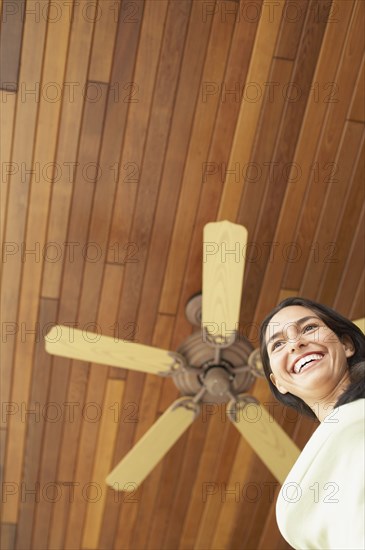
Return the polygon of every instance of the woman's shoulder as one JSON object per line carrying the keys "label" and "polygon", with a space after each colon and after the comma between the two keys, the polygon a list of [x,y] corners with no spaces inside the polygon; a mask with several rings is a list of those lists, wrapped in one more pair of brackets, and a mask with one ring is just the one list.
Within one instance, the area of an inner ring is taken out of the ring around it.
{"label": "woman's shoulder", "polygon": [[365,449],[364,439],[365,435],[364,417],[365,413],[365,399],[360,399],[333,409],[316,430],[307,443],[287,477],[280,491],[276,507],[278,525],[283,535],[295,548],[363,548],[364,473]]}
{"label": "woman's shoulder", "polygon": [[365,434],[365,398],[361,398],[349,403],[344,404],[331,410],[314,432],[304,447],[294,467],[304,465],[309,459],[310,463],[315,457],[320,458],[320,456],[332,451],[329,450],[333,443],[337,448],[342,444],[346,444],[347,441],[353,446],[364,438]]}
{"label": "woman's shoulder", "polygon": [[365,460],[364,451],[365,445],[364,441],[365,437],[365,399],[360,399],[341,406],[332,410],[314,432],[304,447],[284,482],[284,486],[290,483],[310,485],[312,479],[317,480],[326,478],[327,481],[343,476],[347,469],[359,466],[361,461]]}
{"label": "woman's shoulder", "polygon": [[364,426],[365,410],[365,398],[361,398],[334,408],[329,413],[324,419],[313,435],[321,436],[323,434],[327,434],[330,436],[334,434],[338,435],[339,433],[344,432],[350,429],[358,429]]}

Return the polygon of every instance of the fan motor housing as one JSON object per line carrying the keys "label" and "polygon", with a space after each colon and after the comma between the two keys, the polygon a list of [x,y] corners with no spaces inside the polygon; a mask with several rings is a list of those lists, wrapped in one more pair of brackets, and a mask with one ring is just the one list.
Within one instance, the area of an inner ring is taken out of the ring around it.
{"label": "fan motor housing", "polygon": [[178,369],[172,377],[175,384],[182,394],[186,396],[195,396],[204,386],[206,390],[200,401],[205,402],[226,403],[232,398],[232,394],[239,394],[248,390],[253,384],[255,377],[248,369],[243,372],[235,371],[240,367],[247,366],[249,356],[253,350],[252,344],[242,337],[236,339],[229,347],[221,348],[219,363],[215,359],[215,348],[203,340],[201,331],[197,331],[186,339],[177,351],[184,356],[189,366],[187,369]]}

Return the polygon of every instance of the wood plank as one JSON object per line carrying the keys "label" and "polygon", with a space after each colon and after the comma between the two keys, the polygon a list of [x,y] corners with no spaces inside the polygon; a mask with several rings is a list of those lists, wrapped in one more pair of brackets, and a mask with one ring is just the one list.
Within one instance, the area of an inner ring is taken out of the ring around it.
{"label": "wood plank", "polygon": [[13,136],[13,129],[15,117],[16,99],[17,99],[16,94],[5,91],[0,91],[0,105],[1,121],[0,144],[1,158],[2,168],[0,194],[1,198],[0,205],[0,238],[2,243],[4,242],[5,234],[7,207],[7,199],[9,183],[7,174],[16,167],[11,164],[11,155]]}
{"label": "wood plank", "polygon": [[[302,177],[295,184],[295,188],[288,185],[277,224],[277,228],[273,239],[273,243],[283,243],[292,242],[295,238],[295,226],[293,222],[299,215],[304,198],[306,194],[308,179],[313,178],[312,168],[318,141],[329,105],[329,103],[308,101],[302,127],[293,161],[296,166],[300,165],[302,172]],[[326,30],[313,79],[320,84],[334,81],[339,61],[341,57],[354,4],[348,2],[339,4],[340,14],[338,25],[328,25]],[[286,263],[282,253],[275,253],[267,266],[261,288],[261,292],[257,302],[255,316],[252,322],[257,325],[259,321],[275,304],[281,287],[288,287],[281,281],[286,267]],[[294,170],[289,176],[289,180],[293,178]],[[286,215],[289,210],[291,215]],[[326,54],[330,51],[331,55]]]}
{"label": "wood plank", "polygon": [[[90,60],[89,75],[89,81],[109,83],[112,65],[113,53],[118,25],[118,17],[128,17],[123,11],[125,11],[125,5],[121,6],[112,0],[101,0],[98,4],[93,41]],[[132,20],[139,15],[134,14]]]}
{"label": "wood plank", "polygon": [[365,272],[360,278],[355,296],[351,309],[349,313],[349,318],[353,320],[365,317]]}
{"label": "wood plank", "polygon": [[[263,526],[270,510],[273,506],[273,494],[278,484],[272,477],[267,477],[263,464],[253,461],[251,471],[242,484],[241,495],[241,503],[237,508],[243,509],[241,514],[237,514],[237,520],[232,530],[231,543],[233,547],[242,541],[243,547],[250,548],[258,548]],[[278,532],[276,525],[272,533],[275,537],[275,530],[283,545],[284,541]]]}
{"label": "wood plank", "polygon": [[[346,259],[349,253],[350,244],[354,235],[365,197],[365,191],[363,186],[365,165],[365,151],[360,147],[360,156],[354,161],[352,174],[352,167],[347,167],[348,172],[345,176],[345,180],[342,181],[342,185],[348,189],[348,195],[344,203],[344,207],[340,217],[336,221],[337,233],[332,246],[327,249],[327,260],[336,259],[336,261],[326,264],[327,269],[324,273],[318,288],[317,300],[322,303],[329,304],[333,303],[337,290]],[[346,156],[342,161],[338,163],[342,173],[346,160]],[[328,254],[332,250],[333,254]],[[353,156],[353,152],[349,153]]]}
{"label": "wood plank", "polygon": [[[267,82],[272,58],[280,26],[281,16],[285,1],[280,1],[272,21],[268,16],[260,18],[247,77],[247,82],[257,83],[263,87],[263,83]],[[245,166],[249,160],[261,109],[263,94],[253,103],[247,100],[242,102],[228,165],[228,170],[234,170],[236,162]],[[238,206],[236,197],[242,194],[244,183],[241,178],[238,183],[231,178],[226,178],[220,204],[218,215],[219,220],[227,219],[231,221],[236,221]]]}
{"label": "wood plank", "polygon": [[306,0],[301,0],[294,2],[296,3],[287,0],[284,6],[282,14],[282,19],[279,33],[275,50],[274,57],[283,58],[290,60],[294,60],[298,51],[300,41],[302,37],[301,35],[305,21],[307,11],[310,5],[310,3]]}
{"label": "wood plank", "polygon": [[[86,88],[88,64],[90,55],[93,32],[93,24],[89,23],[96,21],[95,10],[96,3],[93,3],[86,17],[83,12],[81,4],[73,3],[71,16],[67,10],[62,10],[64,20],[72,23],[72,30],[70,34],[64,79],[67,84],[62,97],[62,114],[60,123],[55,161],[58,171],[57,182],[53,187],[51,201],[49,208],[49,217],[47,237],[47,242],[56,243],[56,248],[60,247],[60,255],[61,261],[45,263],[42,287],[42,296],[52,298],[59,298],[64,261],[71,258],[76,245],[66,245],[69,216],[78,157],[78,148]],[[81,172],[85,170],[85,166],[81,166]],[[71,126],[73,131],[69,132]]]}
{"label": "wood plank", "polygon": [[[246,453],[250,453],[250,449],[248,443],[241,436],[232,467],[226,482],[212,490],[218,489],[212,498],[221,502],[220,510],[216,523],[212,529],[213,533],[211,544],[211,548],[229,548],[232,544],[231,537],[234,532],[234,527],[237,521],[243,526],[245,526],[244,530],[248,532],[248,525],[246,519],[251,510],[253,502],[247,501],[245,490],[245,480],[248,478],[255,488],[256,481],[252,478],[251,465],[250,461],[247,460]],[[241,536],[240,544],[244,547],[243,541]],[[244,505],[241,504],[244,499]],[[242,515],[245,510],[246,514]]]}
{"label": "wood plank", "polygon": [[[73,252],[64,259],[64,267],[62,276],[61,307],[59,318],[61,324],[65,321],[76,321],[77,303],[81,304],[84,290],[83,285],[83,275],[86,264],[91,263],[104,266],[105,257],[99,256],[100,252],[97,241],[88,241],[88,233],[95,189],[98,184],[94,179],[93,169],[88,175],[82,169],[76,168],[75,179],[70,207],[70,212],[66,242],[73,243]],[[83,119],[80,134],[80,140],[77,161],[81,168],[97,161],[100,148],[106,101],[107,85],[99,84],[104,93],[98,102],[86,101],[84,108]],[[78,316],[79,328],[83,328],[89,322],[95,321],[95,315],[86,318],[79,312]]]}
{"label": "wood plank", "polygon": [[[199,529],[202,523],[206,508],[211,500],[211,493],[218,487],[221,480],[218,476],[217,470],[219,462],[223,454],[228,461],[232,461],[239,443],[239,433],[229,421],[222,424],[220,409],[205,409],[205,421],[207,432],[205,442],[194,485],[191,495],[191,501],[183,523],[182,533],[180,539],[180,548],[191,548],[195,547],[198,535]],[[230,449],[227,453],[228,444]]]}
{"label": "wood plank", "polygon": [[355,86],[349,114],[349,120],[365,121],[365,110],[364,99],[365,89],[364,91],[365,83],[365,72],[364,65],[365,67],[364,56],[363,58],[361,68],[360,68],[357,81]]}
{"label": "wood plank", "polygon": [[[8,261],[3,264],[2,277],[2,317],[13,323],[17,323],[17,311],[19,303],[21,272],[26,263],[20,253],[20,244],[24,242],[31,175],[21,171],[21,166],[31,171],[33,150],[35,139],[35,128],[38,105],[34,98],[28,99],[22,94],[18,94],[12,160],[19,171],[9,181],[9,190],[7,224],[5,236],[6,240],[13,242],[18,249],[16,254],[10,257]],[[20,75],[19,80],[23,82],[29,82],[40,81],[45,33],[45,24],[43,20],[36,24],[30,20],[25,23]],[[16,382],[20,375],[21,368],[25,366],[25,384],[15,382],[10,390],[11,370],[16,346],[20,350],[23,336],[19,333],[16,338],[12,337],[7,346],[2,346],[3,375],[1,389],[1,401],[13,401],[17,403],[27,402],[27,380],[31,366],[28,355],[27,364],[16,364]],[[24,426],[18,417],[12,416],[9,422],[8,443],[7,456],[4,477],[5,481],[10,480],[15,483],[20,483],[24,444]],[[15,498],[3,505],[3,521],[7,523],[17,523],[18,503]],[[34,331],[34,325],[29,325],[29,319],[20,319],[26,323],[22,326]],[[30,1],[29,7],[35,5]],[[32,338],[28,335],[28,341]]]}
{"label": "wood plank", "polygon": [[196,214],[196,205],[201,189],[201,182],[197,182],[196,175],[201,173],[202,163],[206,160],[219,102],[219,94],[215,93],[211,96],[206,90],[210,89],[209,84],[223,81],[232,36],[234,20],[230,17],[223,25],[218,17],[213,20],[201,83],[205,95],[197,105],[194,120],[180,193],[170,245],[168,260],[159,308],[159,312],[174,314],[176,311],[185,268],[186,260],[189,250],[193,225]]}
{"label": "wood plank", "polygon": [[[103,287],[99,302],[98,325],[102,334],[113,336],[117,336],[123,339],[127,339],[130,335],[130,327],[120,327],[117,320],[118,316],[118,308],[119,300],[114,297],[120,297],[124,275],[124,267],[117,265],[110,265],[106,264],[103,279]],[[119,378],[121,369],[110,366],[108,376],[110,378]]]}
{"label": "wood plank", "polygon": [[[311,253],[311,246],[315,245],[314,233],[322,208],[322,202],[320,198],[322,194],[322,185],[328,185],[330,180],[336,177],[334,173],[338,168],[335,163],[337,150],[339,145],[349,106],[347,102],[341,101],[329,102],[327,119],[321,137],[313,165],[314,171],[307,194],[306,207],[298,218],[295,240],[302,253],[297,262],[288,263],[284,280],[284,286],[297,287],[304,269],[308,262],[308,258]],[[339,65],[338,72],[334,79],[336,85],[341,91],[345,98],[352,94],[357,78],[363,55],[364,41],[360,39],[357,34],[364,21],[364,11],[365,5],[357,2],[348,31],[347,39]]]}
{"label": "wood plank", "polygon": [[[0,85],[0,89],[14,92],[18,90],[22,41],[25,17],[25,0],[3,0],[2,10],[1,27],[0,50],[0,62],[1,68]],[[21,84],[25,84],[26,81],[20,80]],[[33,5],[29,2],[29,6]]]}
{"label": "wood plank", "polygon": [[102,518],[106,497],[106,489],[105,478],[110,471],[112,454],[110,450],[114,444],[118,427],[118,423],[113,418],[113,409],[115,403],[122,404],[124,387],[124,381],[120,380],[108,380],[106,388],[106,392],[103,409],[107,413],[102,416],[98,441],[95,456],[95,460],[92,478],[98,489],[98,499],[94,501],[90,501],[87,506],[83,537],[82,542],[82,548],[91,548],[96,550],[99,548],[98,543],[102,522]]}
{"label": "wood plank", "polygon": [[[124,508],[123,521],[128,520],[130,516],[133,520],[134,526],[133,533],[129,532],[124,536],[123,522],[119,521],[117,536],[117,540],[121,541],[121,548],[147,548],[150,529],[153,518],[155,512],[154,505],[161,487],[161,479],[165,461],[161,461],[144,482],[142,488],[133,495],[133,500],[124,498],[124,507],[128,506],[129,515]],[[135,546],[137,543],[143,545]],[[126,546],[129,542],[130,546]]]}
{"label": "wood plank", "polygon": [[[6,439],[7,435],[7,431],[5,427],[4,427],[0,429],[0,480],[2,485],[3,479],[3,474],[5,459]],[[2,414],[5,414],[5,406],[2,412]]]}
{"label": "wood plank", "polygon": [[2,523],[1,530],[1,548],[5,550],[14,550],[15,546],[15,542],[17,531],[17,524],[6,523]]}
{"label": "wood plank", "polygon": [[[117,158],[115,164],[116,168],[114,174],[117,185],[112,215],[112,220],[109,239],[108,256],[108,262],[125,262],[135,259],[132,252],[136,251],[135,257],[138,258],[139,244],[130,242],[130,234],[142,163],[151,107],[153,99],[153,93],[168,4],[167,0],[156,3],[145,3],[141,31],[141,37],[136,55],[136,64],[133,76],[134,86],[124,91],[124,101],[129,101],[129,106],[124,139],[122,146],[121,159]],[[143,62],[148,58],[148,63]],[[131,251],[132,256],[128,257]]]}
{"label": "wood plank", "polygon": [[159,304],[171,236],[175,219],[175,213],[181,185],[185,161],[196,104],[200,90],[200,82],[211,22],[204,22],[201,16],[202,2],[192,2],[191,13],[180,70],[180,74],[172,118],[169,138],[162,171],[160,187],[153,224],[140,302],[143,308],[143,317],[144,321],[140,326],[140,336],[143,342],[150,340]]}
{"label": "wood plank", "polygon": [[163,541],[166,525],[170,517],[170,504],[174,496],[175,487],[174,486],[182,466],[184,452],[191,427],[176,443],[163,460],[160,486],[155,504],[153,519],[150,529],[148,540],[147,549],[162,548]]}
{"label": "wood plank", "polygon": [[[257,222],[261,207],[270,186],[275,185],[274,178],[275,173],[270,162],[275,153],[275,147],[279,138],[282,120],[286,115],[287,103],[283,94],[279,92],[275,93],[274,89],[267,88],[263,102],[259,125],[259,138],[254,145],[249,165],[239,164],[240,176],[248,180],[242,192],[241,205],[239,211],[239,218],[248,230],[249,234],[249,241],[257,242],[255,239]],[[269,82],[277,82],[280,89],[293,79],[293,63],[287,60],[273,59],[269,77]],[[247,246],[246,280],[249,276],[250,271],[259,269],[258,262],[252,261],[256,254],[256,247],[252,246],[253,253]],[[254,167],[251,171],[247,166]]]}
{"label": "wood plank", "polygon": [[[115,102],[113,94],[109,94],[101,150],[98,163],[100,167],[100,177],[96,187],[88,236],[90,242],[97,243],[99,253],[104,260],[107,256],[107,249],[111,216],[115,196],[116,182],[110,178],[110,167],[118,163],[124,133],[128,108],[128,104],[121,101]],[[132,80],[133,76],[136,49],[138,44],[141,23],[139,19],[133,26],[120,18],[112,71],[111,86]],[[100,292],[103,273],[103,262],[86,262],[84,271],[81,303],[87,307],[88,301],[95,294]],[[142,10],[143,4],[138,1],[134,3]],[[86,310],[82,310],[79,315],[86,315]],[[126,59],[124,63],[119,62],[120,58]],[[133,319],[128,318],[127,322],[133,322]],[[119,316],[118,321],[122,322]]]}
{"label": "wood plank", "polygon": [[[318,243],[320,250],[326,250],[326,254],[315,266],[309,261],[302,276],[301,291],[302,295],[317,298],[320,291],[322,281],[325,277],[326,272],[332,273],[331,266],[337,263],[344,265],[345,257],[339,257],[339,251],[337,241],[339,225],[343,217],[344,209],[349,193],[348,183],[353,177],[353,169],[357,164],[359,154],[363,148],[365,134],[362,125],[352,122],[346,122],[335,160],[338,170],[327,186],[326,194],[322,203],[320,215],[314,236],[314,242]],[[328,284],[332,286],[332,280]]]}
{"label": "wood plank", "polygon": [[[269,174],[266,178],[265,185],[265,191],[260,210],[256,220],[255,228],[251,235],[253,242],[263,249],[265,243],[271,243],[273,238],[280,213],[280,208],[285,196],[286,187],[293,184],[285,167],[290,166],[295,153],[295,149],[304,115],[306,106],[311,94],[307,84],[312,81],[325,29],[325,22],[330,6],[313,0],[312,7],[318,6],[320,16],[318,20],[313,21],[308,10],[300,46],[291,77],[291,82],[295,83],[295,90],[300,90],[300,95],[296,101],[286,101],[284,110],[273,154],[269,158]],[[245,305],[241,318],[244,327],[251,322],[255,311],[256,303],[260,293],[260,288],[269,259],[269,254],[263,254],[253,261],[249,262],[247,276]],[[244,222],[246,216],[245,211],[251,212],[251,205],[243,200],[237,221]],[[294,284],[288,287],[295,288]],[[291,92],[288,97],[292,97]],[[255,281],[254,286],[251,281]]]}
{"label": "wood plank", "polygon": [[351,248],[348,257],[345,268],[344,268],[335,299],[333,304],[333,308],[339,310],[344,316],[349,316],[353,301],[354,293],[354,289],[356,291],[363,278],[363,268],[365,260],[365,252],[363,243],[363,239],[365,223],[365,207],[363,207],[361,214],[359,217]]}
{"label": "wood plank", "polygon": [[[236,454],[240,439],[232,435],[232,427],[235,432],[236,428],[229,422],[227,437],[224,448],[217,458],[217,464],[213,475],[210,479],[205,478],[206,481],[216,483],[219,489],[223,484],[227,482]],[[211,525],[215,526],[219,515],[220,507],[220,499],[209,498],[207,496],[200,522],[198,531],[195,540],[194,547],[198,549],[209,548],[214,535],[214,531]],[[222,420],[214,419],[220,422],[222,430]]]}
{"label": "wood plank", "polygon": [[[54,404],[50,409],[50,416],[54,413],[55,422],[46,422],[41,458],[40,459],[38,479],[41,488],[57,482],[57,466],[60,454],[62,450],[60,444],[62,437],[63,422],[68,418],[69,422],[72,418],[71,413],[67,414],[66,401],[66,397],[62,398],[61,395],[66,396],[67,383],[68,379],[69,361],[56,357],[52,359],[51,381],[49,385],[48,402]],[[51,519],[54,505],[49,499],[40,499],[36,506],[34,522],[32,543],[34,547],[45,550],[49,548],[48,542],[51,523]],[[72,486],[68,486],[64,498],[70,499],[73,491]],[[68,411],[73,411],[71,407]]]}
{"label": "wood plank", "polygon": [[[45,429],[45,425],[48,420],[48,408],[49,404],[47,400],[49,383],[51,376],[51,357],[44,349],[43,334],[47,331],[47,327],[52,326],[56,320],[58,303],[54,300],[40,299],[39,321],[40,331],[38,340],[35,345],[34,365],[33,369],[29,399],[26,403],[26,407],[30,414],[24,412],[22,420],[26,427],[26,434],[22,480],[27,487],[34,488],[37,484],[39,472],[39,466]],[[35,510],[35,502],[33,497],[22,499],[19,510],[18,529],[17,533],[16,548],[20,550],[27,547],[31,544]]]}
{"label": "wood plank", "polygon": [[190,13],[191,3],[185,0],[169,4],[157,76],[146,143],[131,232],[131,241],[137,243],[139,248],[139,262],[126,264],[126,274],[123,287],[120,308],[120,322],[135,321],[139,304],[151,232],[159,189],[166,145],[169,134],[174,103],[186,34]]}

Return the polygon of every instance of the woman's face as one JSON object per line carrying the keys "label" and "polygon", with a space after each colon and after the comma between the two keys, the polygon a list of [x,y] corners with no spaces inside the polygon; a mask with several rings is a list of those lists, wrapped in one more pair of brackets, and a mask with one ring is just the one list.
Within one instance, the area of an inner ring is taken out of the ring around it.
{"label": "woman's face", "polygon": [[355,350],[350,337],[345,337],[340,340],[334,332],[320,319],[316,313],[306,307],[293,305],[282,309],[272,317],[266,331],[266,344],[272,372],[270,379],[280,392],[284,394],[288,392],[300,398],[310,406],[317,401],[335,400],[335,396],[338,390],[348,379],[348,366],[347,359],[354,354]]}

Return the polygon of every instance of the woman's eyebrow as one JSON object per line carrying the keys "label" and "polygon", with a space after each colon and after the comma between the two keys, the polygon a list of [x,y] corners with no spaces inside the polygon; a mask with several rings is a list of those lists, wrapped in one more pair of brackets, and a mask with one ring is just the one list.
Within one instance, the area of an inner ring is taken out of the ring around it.
{"label": "woman's eyebrow", "polygon": [[[301,318],[294,322],[289,323],[289,325],[300,325],[304,324],[307,320],[312,319],[317,319],[317,317],[313,316],[308,316]],[[266,344],[266,346],[267,346],[275,339],[283,334],[283,330],[275,333],[270,337]]]}

